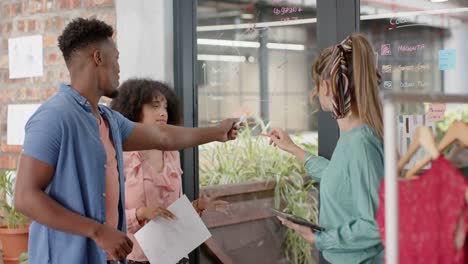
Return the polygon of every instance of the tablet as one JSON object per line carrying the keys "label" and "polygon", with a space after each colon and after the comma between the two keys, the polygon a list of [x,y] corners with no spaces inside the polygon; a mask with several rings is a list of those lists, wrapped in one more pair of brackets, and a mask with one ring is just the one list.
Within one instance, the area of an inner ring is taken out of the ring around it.
{"label": "tablet", "polygon": [[296,224],[297,224],[309,227],[314,231],[323,231],[326,229],[324,228],[312,223],[309,221],[303,218],[298,217],[287,213],[282,212],[272,208],[269,209],[274,213],[274,214],[292,222]]}

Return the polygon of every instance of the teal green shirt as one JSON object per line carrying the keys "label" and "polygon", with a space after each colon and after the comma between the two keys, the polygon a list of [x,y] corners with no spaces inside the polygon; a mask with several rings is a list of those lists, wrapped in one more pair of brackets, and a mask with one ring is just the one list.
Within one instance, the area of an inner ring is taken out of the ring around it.
{"label": "teal green shirt", "polygon": [[383,144],[368,125],[361,125],[348,132],[342,132],[330,161],[322,157],[315,157],[310,154],[306,156],[305,166],[308,173],[315,180],[320,182],[320,213],[319,222],[327,231],[315,233],[315,244],[318,250],[322,251],[325,259],[334,264],[377,263],[383,263],[383,247],[375,218],[378,206],[378,189],[384,174],[384,161]]}

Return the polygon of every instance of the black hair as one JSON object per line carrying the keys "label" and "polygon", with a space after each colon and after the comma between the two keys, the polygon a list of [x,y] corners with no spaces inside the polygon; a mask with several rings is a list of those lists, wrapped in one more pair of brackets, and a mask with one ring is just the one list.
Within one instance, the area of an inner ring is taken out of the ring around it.
{"label": "black hair", "polygon": [[173,125],[179,125],[182,120],[182,111],[179,100],[171,87],[164,83],[149,79],[129,79],[122,84],[119,88],[118,96],[111,101],[111,108],[119,112],[131,121],[140,122],[141,118],[142,108],[144,104],[152,103],[153,99],[159,96],[164,96],[167,102],[168,124]]}
{"label": "black hair", "polygon": [[106,40],[113,35],[114,31],[112,27],[104,22],[93,18],[91,19],[77,18],[68,24],[58,39],[58,45],[62,53],[67,64],[70,60],[72,56],[73,52],[83,48],[91,44],[101,42]]}

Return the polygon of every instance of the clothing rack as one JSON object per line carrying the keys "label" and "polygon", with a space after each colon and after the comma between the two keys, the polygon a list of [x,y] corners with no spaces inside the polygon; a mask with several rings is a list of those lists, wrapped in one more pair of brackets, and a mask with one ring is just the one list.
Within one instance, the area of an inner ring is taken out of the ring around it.
{"label": "clothing rack", "polygon": [[385,195],[386,199],[385,212],[385,225],[386,235],[385,239],[386,245],[385,252],[387,264],[398,264],[398,193],[397,158],[397,154],[393,146],[397,146],[396,115],[395,104],[400,103],[422,103],[426,102],[443,103],[468,103],[468,94],[453,94],[431,93],[426,93],[395,91],[391,91],[382,93],[383,104],[384,126],[384,137],[385,155],[384,159],[385,163]]}

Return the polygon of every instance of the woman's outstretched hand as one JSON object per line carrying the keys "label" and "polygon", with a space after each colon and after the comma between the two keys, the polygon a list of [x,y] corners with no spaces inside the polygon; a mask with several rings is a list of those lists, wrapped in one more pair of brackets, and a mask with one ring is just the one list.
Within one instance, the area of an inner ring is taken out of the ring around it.
{"label": "woman's outstretched hand", "polygon": [[306,155],[306,151],[302,149],[297,145],[295,144],[291,138],[288,133],[281,129],[273,129],[268,135],[270,138],[270,145],[273,145],[278,147],[283,150],[292,154],[302,161],[304,161]]}

